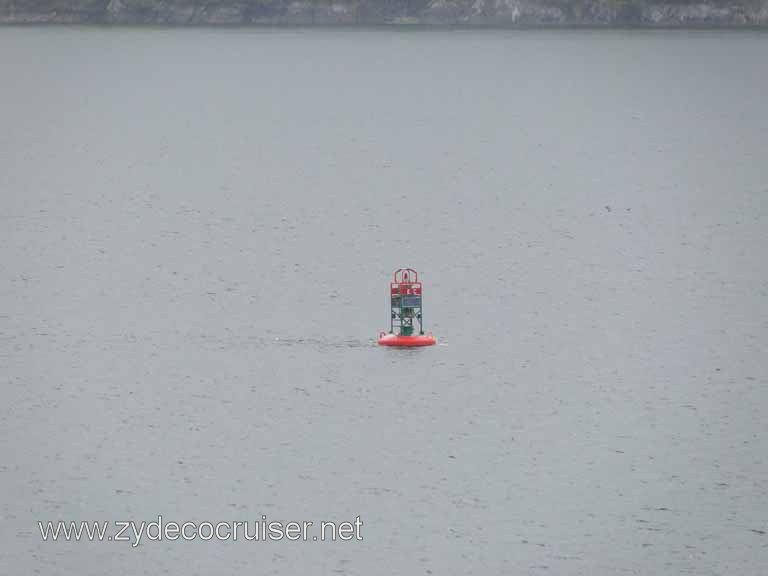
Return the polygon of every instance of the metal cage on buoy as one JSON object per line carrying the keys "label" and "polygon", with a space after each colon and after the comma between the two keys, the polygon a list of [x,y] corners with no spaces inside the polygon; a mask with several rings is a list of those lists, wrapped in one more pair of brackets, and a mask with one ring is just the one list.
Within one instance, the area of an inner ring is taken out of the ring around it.
{"label": "metal cage on buoy", "polygon": [[[390,332],[381,334],[378,343],[387,346],[424,346],[436,344],[436,340],[431,334],[425,335],[423,328],[423,290],[416,271],[410,268],[395,270],[390,287]],[[418,334],[414,333],[418,325]]]}

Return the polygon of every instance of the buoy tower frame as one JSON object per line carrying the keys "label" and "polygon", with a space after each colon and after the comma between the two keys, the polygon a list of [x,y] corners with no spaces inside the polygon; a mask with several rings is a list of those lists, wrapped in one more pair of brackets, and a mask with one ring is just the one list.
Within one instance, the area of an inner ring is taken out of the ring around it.
{"label": "buoy tower frame", "polygon": [[415,270],[409,268],[395,270],[393,280],[390,284],[391,310],[391,318],[390,333],[396,333],[401,336],[410,336],[414,335],[415,324],[418,324],[418,334],[423,336],[423,309],[422,284],[418,279],[418,274]]}

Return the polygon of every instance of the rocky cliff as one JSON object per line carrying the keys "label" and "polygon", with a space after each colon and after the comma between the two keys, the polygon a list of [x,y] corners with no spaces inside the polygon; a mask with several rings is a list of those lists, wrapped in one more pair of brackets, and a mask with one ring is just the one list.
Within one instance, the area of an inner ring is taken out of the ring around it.
{"label": "rocky cliff", "polygon": [[384,24],[446,26],[621,26],[678,27],[714,26],[721,27],[768,27],[768,0],[438,0],[0,0],[0,23],[11,24],[56,23],[196,25],[375,25]]}

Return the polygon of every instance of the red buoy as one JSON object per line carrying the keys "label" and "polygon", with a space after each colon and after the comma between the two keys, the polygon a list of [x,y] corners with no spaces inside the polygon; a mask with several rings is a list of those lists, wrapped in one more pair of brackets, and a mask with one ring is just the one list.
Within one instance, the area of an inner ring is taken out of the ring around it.
{"label": "red buoy", "polygon": [[[422,297],[422,284],[418,279],[418,274],[415,270],[408,268],[395,271],[393,279],[390,285],[391,317],[390,333],[381,332],[378,344],[383,346],[408,347],[430,346],[436,344],[436,338],[430,334],[425,334],[423,330]],[[414,320],[418,325],[419,330],[417,334],[414,333]]]}
{"label": "red buoy", "polygon": [[378,341],[378,344],[382,346],[409,347],[429,346],[436,344],[436,339],[432,334],[422,335],[404,336],[382,332]]}

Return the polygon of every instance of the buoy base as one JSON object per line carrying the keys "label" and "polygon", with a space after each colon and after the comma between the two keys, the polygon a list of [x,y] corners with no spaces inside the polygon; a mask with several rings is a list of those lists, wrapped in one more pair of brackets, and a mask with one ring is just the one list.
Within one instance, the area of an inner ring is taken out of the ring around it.
{"label": "buoy base", "polygon": [[436,344],[436,338],[430,334],[426,335],[417,335],[405,336],[389,333],[381,333],[378,344],[382,346],[403,347],[413,347],[430,346]]}

